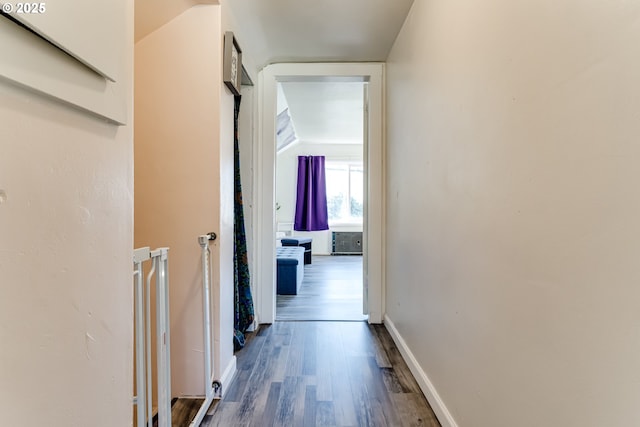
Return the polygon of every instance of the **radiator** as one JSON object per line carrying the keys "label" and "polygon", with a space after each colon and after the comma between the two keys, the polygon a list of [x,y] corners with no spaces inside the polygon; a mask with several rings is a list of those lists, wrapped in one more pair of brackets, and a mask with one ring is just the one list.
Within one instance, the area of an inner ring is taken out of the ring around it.
{"label": "radiator", "polygon": [[363,251],[362,246],[363,232],[332,232],[332,255],[362,255]]}
{"label": "radiator", "polygon": [[[134,403],[137,407],[137,427],[149,426],[153,423],[152,386],[154,379],[152,375],[151,320],[151,295],[152,279],[155,275],[156,310],[157,374],[155,380],[157,384],[158,422],[158,427],[171,427],[171,381],[170,356],[168,266],[168,248],[161,248],[151,251],[149,247],[145,247],[134,250],[134,293],[135,297],[134,306],[136,364],[136,374]],[[152,264],[145,281],[143,264],[148,261]]]}

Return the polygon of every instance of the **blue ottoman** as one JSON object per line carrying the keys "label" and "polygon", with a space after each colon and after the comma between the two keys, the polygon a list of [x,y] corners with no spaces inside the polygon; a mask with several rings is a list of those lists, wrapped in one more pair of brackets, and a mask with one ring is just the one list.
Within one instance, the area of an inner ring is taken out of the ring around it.
{"label": "blue ottoman", "polygon": [[304,259],[305,249],[301,247],[293,246],[276,247],[277,275],[277,293],[283,295],[296,295],[303,279],[304,271]]}
{"label": "blue ottoman", "polygon": [[304,258],[304,264],[312,264],[312,238],[306,238],[294,237],[296,238],[290,237],[292,238],[285,238],[281,239],[282,246],[297,246],[301,247],[305,249]]}

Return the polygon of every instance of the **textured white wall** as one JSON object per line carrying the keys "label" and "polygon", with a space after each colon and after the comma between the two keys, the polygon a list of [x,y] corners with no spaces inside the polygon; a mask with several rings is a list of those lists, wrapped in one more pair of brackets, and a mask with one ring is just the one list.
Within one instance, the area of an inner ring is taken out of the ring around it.
{"label": "textured white wall", "polygon": [[640,426],[640,334],[638,255],[640,251],[639,143],[640,3],[627,1],[553,0],[518,2],[503,0],[482,1],[416,1],[388,59],[387,218],[387,313],[460,427]]}
{"label": "textured white wall", "polygon": [[[0,81],[0,343],[0,424],[10,426],[127,426],[132,421],[132,346],[133,152],[132,142],[133,4],[119,0],[122,15],[117,18],[110,41],[117,52],[128,125],[119,127]],[[74,75],[70,69],[46,76],[64,81]],[[58,24],[69,26],[74,24],[60,16]],[[46,69],[28,71],[46,74]],[[14,25],[3,18],[3,25]],[[11,62],[6,55],[2,61]]]}

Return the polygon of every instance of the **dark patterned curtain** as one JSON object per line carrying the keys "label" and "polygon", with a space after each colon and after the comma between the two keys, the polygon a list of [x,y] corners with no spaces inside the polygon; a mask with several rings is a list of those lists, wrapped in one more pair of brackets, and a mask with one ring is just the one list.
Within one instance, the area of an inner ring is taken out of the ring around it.
{"label": "dark patterned curtain", "polygon": [[325,156],[298,156],[298,174],[296,207],[294,225],[294,230],[301,231],[313,231],[328,230],[328,212],[326,191],[325,160]]}
{"label": "dark patterned curtain", "polygon": [[241,98],[240,96],[235,96],[234,125],[234,191],[235,195],[234,208],[234,287],[235,307],[234,312],[235,316],[234,327],[234,347],[236,350],[242,348],[245,342],[244,335],[248,327],[252,324],[254,317],[254,310],[250,286],[250,278],[248,264],[246,237],[245,232],[240,167],[238,129],[238,122]]}

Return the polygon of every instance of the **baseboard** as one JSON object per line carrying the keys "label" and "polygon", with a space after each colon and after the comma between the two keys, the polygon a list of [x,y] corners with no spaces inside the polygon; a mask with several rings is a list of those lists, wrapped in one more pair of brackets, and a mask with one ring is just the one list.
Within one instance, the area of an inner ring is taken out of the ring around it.
{"label": "baseboard", "polygon": [[221,386],[221,399],[225,394],[228,389],[229,389],[232,382],[235,376],[237,368],[237,360],[235,354],[231,359],[229,363],[224,371],[220,379]]}
{"label": "baseboard", "polygon": [[443,427],[458,427],[451,414],[440,397],[432,382],[424,371],[389,317],[385,314],[384,319],[384,324],[393,339],[401,354],[415,378],[437,417]]}
{"label": "baseboard", "polygon": [[254,320],[249,326],[247,329],[247,332],[256,332],[259,327],[259,323],[258,325],[257,319],[254,319]]}

